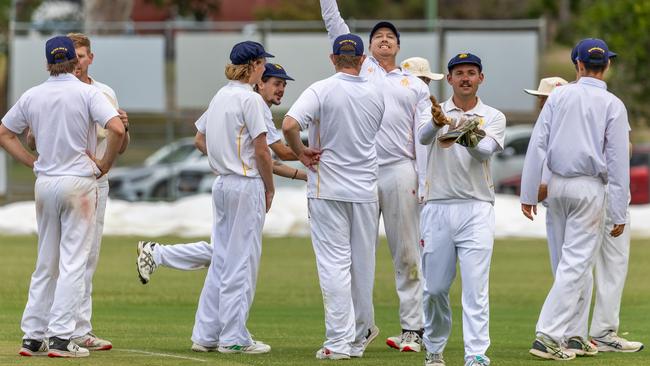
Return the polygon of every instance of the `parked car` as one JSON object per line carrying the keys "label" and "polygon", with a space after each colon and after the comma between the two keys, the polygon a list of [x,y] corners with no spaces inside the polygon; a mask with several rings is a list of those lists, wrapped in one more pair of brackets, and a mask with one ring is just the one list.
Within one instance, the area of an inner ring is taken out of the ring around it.
{"label": "parked car", "polygon": [[519,177],[523,169],[524,159],[532,132],[534,125],[522,125],[508,126],[506,129],[506,136],[503,151],[498,153],[492,158],[491,165],[492,180],[495,186],[495,191],[499,193],[514,193],[518,194],[518,192],[513,192],[509,184],[513,177]]}

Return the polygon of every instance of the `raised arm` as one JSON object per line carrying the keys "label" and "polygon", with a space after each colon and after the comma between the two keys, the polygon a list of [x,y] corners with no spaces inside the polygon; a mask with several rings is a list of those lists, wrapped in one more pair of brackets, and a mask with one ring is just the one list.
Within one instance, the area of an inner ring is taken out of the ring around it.
{"label": "raised arm", "polygon": [[341,35],[351,33],[349,28],[340,14],[336,0],[320,0],[322,18],[325,23],[326,28],[328,32],[328,36],[332,45],[336,37]]}

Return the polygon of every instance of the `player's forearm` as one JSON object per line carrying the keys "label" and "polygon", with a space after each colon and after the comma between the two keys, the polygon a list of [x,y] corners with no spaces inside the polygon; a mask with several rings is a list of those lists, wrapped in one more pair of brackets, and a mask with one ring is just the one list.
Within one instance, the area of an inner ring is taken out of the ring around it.
{"label": "player's forearm", "polygon": [[474,148],[467,147],[467,150],[473,158],[481,162],[489,160],[492,155],[499,149],[499,145],[497,144],[495,140],[490,137],[485,137],[480,141],[478,145]]}
{"label": "player's forearm", "polygon": [[273,161],[273,174],[283,177],[291,179],[297,179],[306,181],[307,177],[306,173],[302,170],[287,166],[278,161]]}
{"label": "player's forearm", "polygon": [[122,144],[118,153],[121,154],[123,154],[126,150],[127,149],[130,142],[130,135],[127,130],[125,132],[124,136],[122,140]]}
{"label": "player's forearm", "polygon": [[428,145],[432,143],[434,139],[441,127],[434,124],[432,120],[428,122],[420,125],[418,133],[419,142],[423,145]]}
{"label": "player's forearm", "polygon": [[329,39],[332,44],[339,35],[350,33],[349,28],[340,14],[336,0],[320,0],[321,10],[321,14],[327,30]]}
{"label": "player's forearm", "polygon": [[289,116],[285,116],[282,127],[285,138],[291,149],[296,156],[300,156],[302,153],[305,147],[300,138],[300,127],[297,121],[293,118]]}
{"label": "player's forearm", "polygon": [[609,212],[614,224],[625,224],[627,206],[629,193],[629,148],[629,134],[626,125],[622,123],[607,130],[606,139],[605,153],[607,168]]}
{"label": "player's forearm", "polygon": [[205,134],[202,133],[198,131],[195,137],[195,147],[205,155],[207,155],[207,149],[206,138]]}
{"label": "player's forearm", "polygon": [[10,155],[23,164],[29,168],[33,168],[36,157],[27,151],[15,134],[0,124],[0,144]]}
{"label": "player's forearm", "polygon": [[290,147],[289,147],[285,145],[280,141],[279,141],[269,146],[270,147],[279,159],[283,160],[284,161],[293,161],[297,160],[297,157]]}
{"label": "player's forearm", "polygon": [[113,117],[106,125],[107,133],[107,145],[105,154],[98,163],[100,170],[104,173],[106,173],[114,163],[117,156],[123,143],[124,137],[126,133],[123,125],[121,121],[118,117]]}
{"label": "player's forearm", "polygon": [[257,168],[261,178],[262,178],[265,187],[265,191],[268,192],[274,193],[274,187],[272,175],[273,175],[273,165],[270,153],[267,145],[265,139],[265,134],[262,134],[264,140],[263,144],[258,142],[259,136],[256,140],[255,145],[255,156]]}

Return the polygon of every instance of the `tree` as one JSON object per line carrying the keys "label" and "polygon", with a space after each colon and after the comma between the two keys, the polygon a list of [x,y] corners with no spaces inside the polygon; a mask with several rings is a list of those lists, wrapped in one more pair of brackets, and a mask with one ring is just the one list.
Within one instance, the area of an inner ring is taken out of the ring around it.
{"label": "tree", "polygon": [[584,4],[584,10],[577,22],[578,29],[582,30],[583,38],[596,37],[605,40],[610,48],[619,54],[614,60],[610,71],[609,88],[624,101],[628,110],[631,124],[644,125],[650,124],[650,82],[650,67],[650,4],[650,0],[619,0],[615,1],[601,0],[592,0]]}

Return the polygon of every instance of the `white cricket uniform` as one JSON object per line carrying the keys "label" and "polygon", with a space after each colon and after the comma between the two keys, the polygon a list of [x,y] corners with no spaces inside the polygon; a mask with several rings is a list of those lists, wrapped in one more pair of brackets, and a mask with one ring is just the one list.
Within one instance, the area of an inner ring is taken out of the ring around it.
{"label": "white cricket uniform", "polygon": [[208,347],[240,345],[247,346],[253,344],[246,323],[254,295],[261,252],[261,238],[266,209],[264,184],[257,170],[253,140],[261,134],[267,133],[264,117],[265,104],[259,94],[255,93],[250,85],[236,81],[231,81],[220,89],[211,101],[207,112],[205,128],[198,131],[206,135],[207,152],[210,165],[218,176],[212,187],[213,207],[213,227],[211,241],[214,245],[213,254],[199,302],[192,337],[192,342]]}
{"label": "white cricket uniform", "polygon": [[368,329],[373,325],[372,299],[375,264],[375,245],[378,221],[376,136],[380,128],[384,107],[383,98],[365,78],[338,72],[329,78],[316,82],[303,92],[287,114],[299,122],[301,129],[309,129],[309,145],[321,150],[320,161],[315,172],[309,171],[307,194],[313,247],[316,257],[319,279],[324,301],[326,337],[324,347],[334,352],[360,357],[363,353],[363,343]]}
{"label": "white cricket uniform", "polygon": [[[606,82],[589,77],[582,77],[574,84],[570,84],[554,90],[549,97],[536,123],[528,148],[522,176],[521,203],[526,204],[537,204],[537,189],[541,179],[544,160],[552,174],[548,184],[548,203],[554,238],[564,238],[555,275],[555,281],[543,305],[536,329],[537,334],[543,334],[560,343],[573,325],[580,306],[580,299],[590,299],[593,264],[598,246],[602,240],[604,212],[606,206],[613,223],[626,223],[627,198],[629,194],[629,128],[626,109],[620,100],[606,90]],[[586,313],[583,325],[574,328],[586,328]]]}
{"label": "white cricket uniform", "polygon": [[[196,270],[206,268],[210,265],[213,253],[213,248],[212,244],[204,241],[199,242],[168,245],[162,245],[154,247],[153,256],[156,265],[182,270]],[[282,136],[273,122],[272,115],[270,108],[266,108],[265,113],[265,121],[268,132],[266,136],[268,146],[281,140]],[[195,123],[198,131],[205,131],[207,116],[207,110],[199,118]]]}
{"label": "white cricket uniform", "polygon": [[[420,144],[416,143],[417,129],[421,123],[426,123],[432,121],[430,95],[426,84],[405,70],[398,68],[389,72],[385,71],[374,57],[368,56],[363,64],[360,75],[366,77],[384,95],[385,110],[380,131],[377,136],[377,157],[379,166],[378,179],[378,192],[380,212],[383,216],[387,239],[394,265],[396,288],[400,303],[399,310],[402,330],[419,330],[423,328],[422,291],[419,242],[419,218],[420,212],[419,197],[424,197],[424,184],[426,168],[426,149]],[[321,10],[332,44],[338,35],[350,33],[349,28],[340,15],[336,0],[321,0]]]}
{"label": "white cricket uniform", "polygon": [[118,115],[116,111],[97,89],[81,82],[72,73],[50,77],[47,81],[26,91],[3,118],[2,122],[9,131],[19,134],[29,127],[34,135],[39,152],[39,156],[33,167],[36,175],[35,194],[38,234],[38,256],[35,270],[32,275],[28,300],[20,327],[25,333],[24,338],[41,339],[54,336],[67,339],[72,336],[76,323],[76,316],[84,290],[84,277],[94,235],[97,195],[96,177],[101,172],[85,152],[96,150],[96,124],[104,127],[109,120]]}
{"label": "white cricket uniform", "polygon": [[421,219],[423,252],[422,267],[424,278],[424,300],[425,328],[423,340],[427,351],[434,353],[442,353],[448,341],[451,328],[451,309],[449,299],[449,290],[456,274],[456,260],[460,263],[462,282],[463,334],[466,358],[485,354],[490,344],[489,331],[489,272],[494,239],[494,187],[490,173],[490,157],[494,152],[502,150],[504,145],[506,120],[503,113],[482,103],[480,99],[472,110],[464,111],[456,106],[451,98],[440,105],[445,115],[458,121],[463,118],[481,118],[480,128],[487,132],[479,147],[487,146],[483,159],[477,159],[469,149],[458,144],[446,149],[439,146],[437,136],[448,132],[449,126],[438,128],[431,123],[423,124],[420,129],[420,142],[427,145],[428,155],[426,187],[426,203],[422,211]]}
{"label": "white cricket uniform", "polygon": [[[76,328],[73,334],[73,338],[82,336],[92,331],[91,319],[92,313],[92,280],[98,264],[101,242],[103,231],[105,213],[109,190],[108,175],[106,174],[97,180],[98,191],[96,209],[96,224],[93,244],[91,248],[86,268],[86,273],[84,277],[85,283],[85,287],[77,318]],[[100,90],[105,97],[115,109],[119,108],[116,95],[112,88],[91,78],[90,84]],[[97,127],[97,146],[95,154],[96,158],[102,158],[105,153],[107,145],[105,128]]]}

